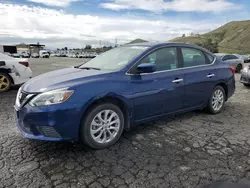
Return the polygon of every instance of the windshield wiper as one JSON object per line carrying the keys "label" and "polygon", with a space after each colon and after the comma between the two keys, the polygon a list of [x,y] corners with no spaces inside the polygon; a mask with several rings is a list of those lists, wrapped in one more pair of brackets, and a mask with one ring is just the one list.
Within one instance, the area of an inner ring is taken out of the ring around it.
{"label": "windshield wiper", "polygon": [[102,70],[100,68],[90,67],[83,67],[75,66],[75,68],[82,69],[91,70],[89,69],[98,70]]}

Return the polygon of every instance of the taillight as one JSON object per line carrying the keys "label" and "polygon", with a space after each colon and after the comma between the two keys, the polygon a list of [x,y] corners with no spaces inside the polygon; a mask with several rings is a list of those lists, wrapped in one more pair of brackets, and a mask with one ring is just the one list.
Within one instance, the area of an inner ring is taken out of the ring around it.
{"label": "taillight", "polygon": [[23,62],[20,62],[18,63],[26,67],[29,67],[29,62],[21,61]]}
{"label": "taillight", "polygon": [[235,74],[235,68],[232,66],[230,66],[229,69],[231,70],[232,74]]}

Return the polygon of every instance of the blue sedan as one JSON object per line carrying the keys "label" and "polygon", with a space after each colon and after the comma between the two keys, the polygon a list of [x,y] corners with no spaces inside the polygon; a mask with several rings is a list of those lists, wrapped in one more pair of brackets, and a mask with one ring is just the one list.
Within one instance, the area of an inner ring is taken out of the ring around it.
{"label": "blue sedan", "polygon": [[235,69],[227,64],[223,63],[207,50],[193,45],[180,43],[142,43],[140,44],[126,45],[109,51],[100,55],[86,63],[78,66],[47,73],[31,79],[20,88],[17,95],[15,106],[17,125],[19,129],[26,138],[51,141],[74,140],[80,140],[92,148],[99,149],[109,147],[118,141],[124,129],[129,129],[137,124],[155,119],[168,115],[206,108],[209,113],[216,114],[221,112],[225,103],[233,94],[235,90],[235,81],[234,77]]}

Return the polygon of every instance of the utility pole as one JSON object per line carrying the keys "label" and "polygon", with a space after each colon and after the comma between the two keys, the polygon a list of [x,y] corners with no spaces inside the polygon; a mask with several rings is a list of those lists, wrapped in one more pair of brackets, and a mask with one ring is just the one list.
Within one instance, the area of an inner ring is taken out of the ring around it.
{"label": "utility pole", "polygon": [[115,38],[115,45],[117,48],[117,38]]}

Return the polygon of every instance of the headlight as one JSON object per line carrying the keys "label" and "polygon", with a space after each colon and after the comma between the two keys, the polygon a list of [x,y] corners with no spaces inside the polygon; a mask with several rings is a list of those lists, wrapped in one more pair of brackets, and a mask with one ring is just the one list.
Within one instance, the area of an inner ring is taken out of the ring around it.
{"label": "headlight", "polygon": [[64,102],[72,95],[74,91],[72,90],[67,90],[67,88],[63,88],[65,89],[61,89],[45,92],[40,94],[33,98],[29,103],[30,105],[34,107],[41,106],[46,106],[50,105],[57,104]]}

